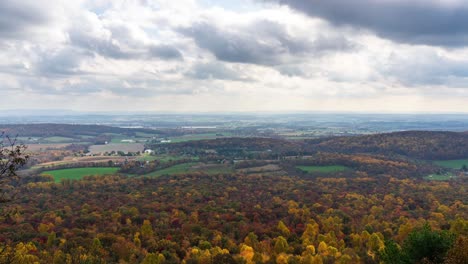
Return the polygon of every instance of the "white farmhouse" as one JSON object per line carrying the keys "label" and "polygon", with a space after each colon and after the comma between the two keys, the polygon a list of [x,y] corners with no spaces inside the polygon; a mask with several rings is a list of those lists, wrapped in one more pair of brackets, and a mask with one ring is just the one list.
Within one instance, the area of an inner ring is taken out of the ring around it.
{"label": "white farmhouse", "polygon": [[146,149],[145,151],[144,149],[144,153],[149,155],[154,154],[154,151],[150,149]]}

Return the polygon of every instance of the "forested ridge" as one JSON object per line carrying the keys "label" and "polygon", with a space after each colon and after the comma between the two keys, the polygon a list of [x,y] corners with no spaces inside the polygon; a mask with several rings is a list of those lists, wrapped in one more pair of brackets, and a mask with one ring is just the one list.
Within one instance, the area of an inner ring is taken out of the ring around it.
{"label": "forested ridge", "polygon": [[100,125],[85,125],[44,123],[45,124],[4,124],[0,125],[0,131],[2,131],[9,135],[13,136],[17,135],[23,137],[49,137],[53,136],[74,137],[82,135],[91,136],[98,136],[107,133],[117,133],[129,135],[135,135],[136,132],[155,132],[155,130],[145,129],[137,129],[123,128]]}
{"label": "forested ridge", "polygon": [[[43,167],[25,173],[22,177],[5,179],[2,189],[15,198],[0,206],[0,263],[87,263],[209,263],[270,264],[371,263],[405,264],[466,263],[468,251],[468,211],[466,189],[468,181],[466,169],[459,167],[442,167],[429,160],[442,157],[463,157],[467,133],[410,131],[387,134],[291,141],[279,138],[245,138],[237,137],[166,144],[152,143],[147,144],[155,153],[140,155],[131,160],[122,157],[114,162],[111,156],[84,156],[83,148],[69,148],[35,153],[43,159],[34,161],[40,165],[59,158],[83,159],[82,163],[58,163],[51,168]],[[45,170],[78,167],[88,168],[111,167],[116,173],[57,180]]]}
{"label": "forested ridge", "polygon": [[[0,259],[4,263],[70,263],[323,263],[379,263],[386,241],[392,240],[402,245],[413,230],[428,225],[431,230],[446,230],[458,238],[468,235],[466,179],[448,182],[430,182],[419,180],[397,179],[392,177],[330,178],[309,179],[301,177],[230,174],[210,176],[198,173],[156,178],[131,178],[115,176],[88,177],[81,181],[45,182],[39,177],[21,186],[18,199],[6,208],[7,213],[0,226],[0,239],[4,244]],[[458,247],[467,247],[466,241]],[[26,258],[31,262],[20,262]]]}
{"label": "forested ridge", "polygon": [[468,157],[468,132],[422,131],[406,131],[400,132],[367,135],[351,136],[346,136],[300,140],[287,140],[280,138],[227,138],[176,143],[165,146],[159,146],[155,144],[147,146],[153,148],[165,148],[171,151],[179,152],[202,153],[206,150],[215,149],[221,154],[241,156],[249,151],[264,151],[268,150],[270,155],[279,155],[283,156],[298,155],[308,155],[323,152],[351,154],[372,154],[382,155],[390,157],[401,156],[415,159],[432,160],[448,160]]}
{"label": "forested ridge", "polygon": [[370,135],[366,135],[345,137],[335,137],[327,139],[320,139],[308,141],[310,147],[318,150],[330,152],[355,153],[367,153],[387,155],[401,155],[413,158],[432,160],[447,160],[468,157],[468,133],[447,132],[433,131],[406,131],[400,132]]}

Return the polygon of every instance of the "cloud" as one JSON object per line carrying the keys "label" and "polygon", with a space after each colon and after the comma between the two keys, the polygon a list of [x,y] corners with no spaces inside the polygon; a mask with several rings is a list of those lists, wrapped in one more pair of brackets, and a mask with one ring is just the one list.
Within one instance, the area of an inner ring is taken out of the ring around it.
{"label": "cloud", "polygon": [[468,87],[468,59],[463,57],[455,59],[436,52],[430,49],[417,50],[417,51],[411,49],[406,51],[394,52],[390,55],[386,64],[378,66],[379,71],[385,76],[388,76],[408,87],[429,86],[449,86],[453,88]]}
{"label": "cloud", "polygon": [[208,63],[199,63],[194,65],[191,70],[187,72],[186,76],[196,79],[203,80],[221,80],[242,81],[254,81],[249,77],[245,76],[240,70],[234,70],[230,67],[227,67],[224,63],[218,62],[210,62]]}
{"label": "cloud", "polygon": [[151,43],[151,38],[138,26],[134,26],[128,25],[119,21],[106,20],[100,17],[96,14],[92,12],[86,11],[78,18],[68,32],[69,38],[72,45],[82,49],[107,58],[126,60],[131,59],[152,59],[156,58],[164,60],[176,60],[183,59],[182,53],[176,48],[168,44]]}
{"label": "cloud", "polygon": [[28,30],[48,23],[51,18],[47,10],[39,1],[27,0],[23,1],[7,0],[2,0],[0,3],[0,38],[15,38],[24,37]]}
{"label": "cloud", "polygon": [[[292,1],[282,1],[283,5],[260,3],[267,0],[216,1],[182,0],[178,1],[102,0],[24,0],[20,1],[2,0],[0,4],[0,91],[4,96],[0,100],[3,107],[53,105],[61,108],[72,107],[78,108],[170,110],[175,109],[202,110],[316,110],[340,107],[346,110],[377,109],[383,104],[390,109],[402,107],[400,102],[406,102],[405,106],[419,105],[422,110],[432,109],[432,105],[424,106],[424,100],[443,106],[468,110],[466,103],[468,92],[468,49],[465,18],[458,14],[468,5],[458,0],[420,0]],[[448,17],[448,12],[453,12],[453,17]],[[460,22],[456,27],[452,21]]]}
{"label": "cloud", "polygon": [[236,63],[248,63],[253,64],[272,65],[281,64],[295,59],[294,56],[303,56],[309,54],[319,55],[328,52],[337,52],[349,50],[355,47],[351,41],[343,37],[331,36],[320,36],[313,41],[308,38],[303,36],[296,36],[288,32],[285,26],[276,22],[267,20],[257,20],[247,25],[234,25],[228,28],[221,28],[212,23],[206,22],[199,22],[187,28],[178,29],[181,33],[192,38],[198,46],[211,52],[218,60]]}
{"label": "cloud", "polygon": [[270,2],[277,2],[303,13],[324,19],[338,26],[347,25],[371,30],[382,37],[405,43],[454,47],[465,46],[468,41],[468,2],[460,0],[445,1],[435,0],[416,0],[412,1],[394,0],[385,0],[381,1],[371,0],[356,0],[352,1],[334,0],[323,1],[319,0],[266,0]]}
{"label": "cloud", "polygon": [[183,59],[183,55],[182,54],[177,48],[167,45],[154,45],[149,47],[149,53],[150,57],[154,57],[164,59],[170,60],[173,59]]}
{"label": "cloud", "polygon": [[67,47],[67,48],[62,49],[57,52],[52,54],[48,53],[44,54],[40,57],[40,60],[37,64],[37,70],[39,74],[49,77],[66,77],[75,75],[80,74],[86,73],[80,69],[81,62],[88,57],[89,58],[92,54],[87,54],[76,49]]}

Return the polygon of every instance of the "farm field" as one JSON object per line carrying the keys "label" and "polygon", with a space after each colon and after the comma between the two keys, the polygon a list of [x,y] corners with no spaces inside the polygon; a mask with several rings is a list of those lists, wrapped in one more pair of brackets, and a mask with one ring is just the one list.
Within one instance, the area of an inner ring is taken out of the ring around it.
{"label": "farm field", "polygon": [[209,133],[193,134],[185,135],[178,137],[173,137],[169,138],[171,141],[171,143],[185,142],[190,141],[203,140],[220,138],[227,137],[231,137],[234,135],[233,134],[228,132],[226,133]]}
{"label": "farm field", "polygon": [[85,157],[66,157],[62,160],[43,163],[33,166],[32,169],[38,169],[48,167],[66,165],[76,164],[91,163],[98,163],[111,161],[116,162],[124,162],[125,160],[130,161],[135,159],[135,157],[130,157],[108,156],[93,156],[87,157],[89,156]]}
{"label": "farm field", "polygon": [[230,173],[234,172],[234,171],[233,167],[229,165],[219,164],[200,164],[202,165],[197,165],[193,166],[190,170],[192,172],[202,172],[209,175],[214,174],[221,174]]}
{"label": "farm field", "polygon": [[[143,155],[139,157],[138,156],[137,160],[142,161],[150,161],[159,160],[162,162],[166,162],[172,160],[180,160],[188,157],[181,156],[165,155]],[[193,160],[193,157],[192,158]]]}
{"label": "farm field", "polygon": [[48,171],[43,172],[41,175],[50,175],[54,177],[55,182],[59,182],[64,179],[78,180],[79,179],[83,178],[84,176],[97,175],[103,175],[115,173],[119,170],[119,168],[111,167],[91,167],[89,168],[80,168],[64,169]]}
{"label": "farm field", "polygon": [[188,163],[179,164],[171,167],[160,170],[142,176],[145,177],[156,177],[168,174],[179,174],[186,173],[201,172],[208,175],[216,174],[231,173],[235,171],[231,166],[216,164],[206,164],[194,162],[190,162]]}
{"label": "farm field", "polygon": [[273,172],[280,171],[281,169],[281,167],[276,164],[270,164],[262,166],[239,169],[235,170],[238,172],[245,173],[256,173]]}
{"label": "farm field", "polygon": [[140,143],[130,143],[126,144],[110,143],[111,144],[101,145],[94,145],[90,146],[89,150],[92,154],[96,154],[115,151],[115,152],[122,151],[127,153],[128,152],[134,152],[143,151],[144,149],[144,145]]}
{"label": "farm field", "polygon": [[44,141],[52,143],[69,143],[77,140],[74,139],[69,137],[52,136],[54,137],[50,137],[42,138],[41,141]]}
{"label": "farm field", "polygon": [[66,147],[70,145],[69,143],[54,143],[52,144],[29,144],[28,143],[26,152],[37,152],[44,151],[48,149],[61,149]]}
{"label": "farm field", "polygon": [[296,168],[309,173],[312,172],[328,173],[345,171],[351,169],[347,167],[339,165],[333,165],[329,166],[297,166]]}
{"label": "farm field", "polygon": [[156,177],[168,174],[179,174],[189,172],[192,167],[193,166],[197,164],[198,163],[182,163],[184,164],[179,164],[171,167],[156,171],[148,174],[142,175],[144,177]]}
{"label": "farm field", "polygon": [[435,164],[442,167],[456,169],[461,169],[465,164],[468,168],[468,159],[462,159],[460,160],[452,160],[438,161],[434,161]]}
{"label": "farm field", "polygon": [[[138,139],[137,139],[133,137],[128,137],[122,136],[118,135],[120,136],[112,137],[110,143],[119,144],[119,143],[124,144],[129,144],[136,143]],[[127,141],[130,140],[132,141]]]}
{"label": "farm field", "polygon": [[424,178],[424,179],[432,181],[446,181],[451,179],[456,178],[456,176],[450,173],[442,175],[438,174],[432,174],[425,177]]}

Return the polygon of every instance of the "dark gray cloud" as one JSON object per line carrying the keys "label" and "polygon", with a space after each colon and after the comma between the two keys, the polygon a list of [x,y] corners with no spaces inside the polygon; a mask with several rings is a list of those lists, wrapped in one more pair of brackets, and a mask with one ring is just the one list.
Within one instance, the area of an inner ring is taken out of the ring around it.
{"label": "dark gray cloud", "polygon": [[287,56],[295,56],[304,55],[312,53],[317,54],[333,51],[342,51],[352,49],[354,46],[351,42],[343,37],[339,37],[337,42],[333,43],[334,37],[318,38],[313,41],[303,37],[294,36],[289,33],[283,25],[275,22],[264,20],[259,20],[249,25],[236,28],[225,29],[217,27],[212,23],[204,22],[195,24],[188,28],[184,28],[179,30],[182,34],[193,38],[197,45],[201,48],[208,50],[215,55],[217,59],[229,62],[258,64],[269,65],[280,64],[287,60]]}
{"label": "dark gray cloud", "polygon": [[176,48],[172,46],[168,45],[154,45],[149,48],[149,53],[150,57],[154,58],[154,57],[167,60],[176,59],[176,60],[183,59],[183,56],[181,52]]}
{"label": "dark gray cloud", "polygon": [[0,3],[0,38],[18,38],[26,36],[29,29],[46,24],[50,19],[46,9],[42,8],[41,5],[33,1],[1,0]]}
{"label": "dark gray cloud", "polygon": [[41,54],[41,58],[37,65],[37,70],[39,74],[49,77],[67,77],[72,75],[85,74],[80,68],[81,62],[87,58],[93,57],[89,52],[85,52],[72,48],[65,48],[61,50],[54,54]]}
{"label": "dark gray cloud", "polygon": [[299,11],[314,17],[320,17],[336,25],[349,25],[361,28],[370,29],[380,36],[391,39],[395,41],[413,44],[421,44],[441,46],[465,46],[468,42],[468,4],[457,1],[453,3],[432,0],[420,1],[386,0],[388,1],[362,0],[345,1],[341,0],[265,0],[271,2],[278,2]]}

